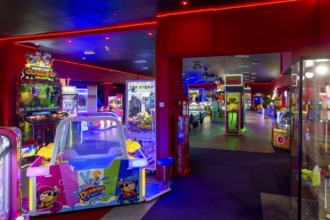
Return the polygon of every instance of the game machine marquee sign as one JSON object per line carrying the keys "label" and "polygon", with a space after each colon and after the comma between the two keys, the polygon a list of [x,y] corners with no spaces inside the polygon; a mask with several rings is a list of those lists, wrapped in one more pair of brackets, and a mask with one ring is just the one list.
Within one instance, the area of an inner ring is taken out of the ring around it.
{"label": "game machine marquee sign", "polygon": [[61,106],[61,85],[52,67],[53,63],[53,59],[51,58],[51,54],[38,51],[34,53],[28,53],[25,55],[26,61],[18,87],[17,106],[17,114],[19,117],[19,127],[22,131],[23,141],[31,138],[36,140],[38,146],[42,146],[52,142],[54,138],[56,125],[59,121],[65,117],[66,113],[58,113]]}
{"label": "game machine marquee sign", "polygon": [[243,86],[243,76],[240,74],[234,74],[230,75],[225,75],[225,84],[226,88],[228,86]]}
{"label": "game machine marquee sign", "polygon": [[48,81],[52,82],[56,81],[57,74],[53,71],[52,67],[53,63],[53,59],[51,59],[51,55],[52,54],[48,53],[34,52],[36,53],[27,53],[26,56],[26,62],[25,67],[22,72],[22,76],[21,79],[24,80],[37,80]]}

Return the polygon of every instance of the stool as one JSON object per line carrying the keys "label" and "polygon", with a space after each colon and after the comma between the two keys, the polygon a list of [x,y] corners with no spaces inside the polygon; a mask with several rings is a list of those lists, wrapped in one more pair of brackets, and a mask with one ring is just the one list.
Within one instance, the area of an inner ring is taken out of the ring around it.
{"label": "stool", "polygon": [[163,185],[166,187],[168,187],[167,182],[167,167],[173,164],[173,159],[172,157],[168,157],[166,158],[162,158],[158,159],[158,162],[157,160],[158,165],[163,167]]}

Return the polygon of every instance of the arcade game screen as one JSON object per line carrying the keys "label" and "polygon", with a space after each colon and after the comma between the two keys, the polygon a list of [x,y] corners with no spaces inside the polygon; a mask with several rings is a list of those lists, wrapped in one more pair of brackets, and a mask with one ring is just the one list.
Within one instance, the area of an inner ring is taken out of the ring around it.
{"label": "arcade game screen", "polygon": [[41,111],[44,110],[58,110],[60,107],[60,97],[61,89],[60,85],[49,84],[35,83],[20,83],[19,92],[20,100],[18,104],[18,108],[19,112]]}

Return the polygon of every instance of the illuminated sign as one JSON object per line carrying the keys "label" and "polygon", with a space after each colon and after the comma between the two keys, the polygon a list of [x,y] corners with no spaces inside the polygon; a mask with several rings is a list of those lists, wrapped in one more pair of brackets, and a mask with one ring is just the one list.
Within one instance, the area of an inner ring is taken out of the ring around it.
{"label": "illuminated sign", "polygon": [[32,53],[27,53],[26,56],[26,62],[24,70],[23,68],[21,79],[30,80],[55,81],[56,81],[57,74],[53,71],[52,66],[53,60],[51,59],[51,55],[48,53],[43,53],[36,51],[38,52]]}
{"label": "illuminated sign", "polygon": [[62,89],[62,94],[77,94],[77,90],[75,86],[63,86]]}
{"label": "illuminated sign", "polygon": [[240,74],[234,74],[232,75],[225,75],[225,86],[242,86],[243,84],[243,76]]}

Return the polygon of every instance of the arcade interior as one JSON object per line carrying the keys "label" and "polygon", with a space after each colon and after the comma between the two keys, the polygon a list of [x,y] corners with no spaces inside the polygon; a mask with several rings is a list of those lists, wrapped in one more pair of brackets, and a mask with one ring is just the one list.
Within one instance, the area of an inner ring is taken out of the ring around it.
{"label": "arcade interior", "polygon": [[[220,3],[210,0],[203,3],[194,0],[161,2],[148,0],[139,2],[121,0],[116,3],[104,1],[57,1],[35,0],[28,4],[15,0],[12,6],[6,0],[0,12],[5,10],[0,35],[0,68],[3,78],[0,82],[0,155],[0,220],[47,219],[171,219],[330,219],[330,156],[328,146],[330,111],[330,16],[327,12],[330,7],[329,1],[321,0],[262,1],[236,0]],[[8,20],[8,12],[18,14],[12,21]],[[292,12],[306,15],[299,19],[292,16]],[[281,17],[274,19],[271,13],[281,13]]]}

